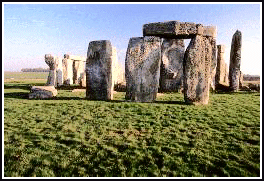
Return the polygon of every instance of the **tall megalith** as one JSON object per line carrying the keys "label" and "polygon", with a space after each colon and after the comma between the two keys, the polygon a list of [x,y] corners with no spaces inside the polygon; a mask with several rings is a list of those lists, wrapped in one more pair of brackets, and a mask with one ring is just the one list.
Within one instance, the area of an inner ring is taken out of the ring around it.
{"label": "tall megalith", "polygon": [[238,91],[239,87],[240,66],[241,60],[241,53],[242,39],[242,35],[241,31],[237,30],[233,36],[232,39],[230,55],[230,61],[229,72],[229,76],[230,90],[233,91]]}
{"label": "tall megalith", "polygon": [[57,60],[55,57],[50,54],[45,54],[45,61],[46,63],[49,67],[49,74],[48,76],[46,85],[49,86],[56,86],[54,87],[58,86],[56,85],[57,83],[56,78],[57,80],[56,76],[57,78],[56,68],[57,70],[57,64],[56,60]]}
{"label": "tall megalith", "polygon": [[102,40],[100,41],[93,41],[89,43],[87,55],[86,66],[86,98],[90,100],[111,100],[113,97],[112,71],[112,46],[110,41],[108,40]]}
{"label": "tall megalith", "polygon": [[127,87],[126,95],[126,99],[137,102],[151,102],[155,100],[157,95],[159,84],[160,71],[161,55],[161,40],[159,37],[147,36],[145,37],[138,37],[130,38],[127,50],[125,63],[125,67],[126,89]]}
{"label": "tall megalith", "polygon": [[62,61],[63,66],[63,70],[64,74],[63,75],[63,79],[64,85],[69,85],[73,84],[73,61],[67,53],[66,55],[65,53],[64,58]]}
{"label": "tall megalith", "polygon": [[226,80],[227,75],[226,74],[228,73],[226,69],[227,67],[225,66],[227,66],[225,62],[225,45],[217,45],[217,66],[215,80],[217,85],[221,84],[222,85],[228,85],[228,82]]}

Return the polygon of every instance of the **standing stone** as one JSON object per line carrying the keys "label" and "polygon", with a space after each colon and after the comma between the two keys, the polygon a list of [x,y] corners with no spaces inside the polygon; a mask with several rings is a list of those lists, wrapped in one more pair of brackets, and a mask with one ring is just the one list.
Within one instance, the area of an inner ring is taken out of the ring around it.
{"label": "standing stone", "polygon": [[185,49],[184,40],[182,39],[173,39],[163,38],[162,44],[161,47],[161,58],[160,79],[160,90],[161,92],[172,91],[177,91],[182,87],[183,71],[183,61]]}
{"label": "standing stone", "polygon": [[57,77],[57,85],[59,86],[63,85],[63,71],[62,58],[57,58],[57,71],[56,69]]}
{"label": "standing stone", "polygon": [[238,91],[239,87],[239,78],[240,72],[241,54],[242,38],[242,34],[238,29],[233,36],[232,40],[230,56],[229,76],[230,90],[233,91]]}
{"label": "standing stone", "polygon": [[242,88],[243,86],[243,79],[244,73],[243,75],[242,71],[240,71],[239,82],[239,88]]}
{"label": "standing stone", "polygon": [[111,100],[113,97],[112,73],[112,46],[110,41],[108,40],[103,40],[99,41],[93,41],[89,43],[88,52],[87,51],[86,73],[86,98],[90,100]]}
{"label": "standing stone", "polygon": [[73,84],[73,60],[69,58],[69,55],[67,54],[64,55],[63,64],[63,70],[64,74],[63,78],[64,82],[65,85],[69,85]]}
{"label": "standing stone", "polygon": [[158,90],[160,73],[161,53],[161,39],[158,37],[145,36],[147,37],[140,37],[130,38],[126,55],[125,66],[125,73],[127,90],[126,93],[126,99],[137,102],[151,102],[155,100],[157,95]]}
{"label": "standing stone", "polygon": [[211,65],[212,53],[212,49],[209,39],[200,35],[198,35],[192,39],[185,53],[183,64],[184,66],[184,98],[186,103],[201,104],[208,104],[209,98],[209,93],[211,74],[210,70]]}
{"label": "standing stone", "polygon": [[[215,77],[216,73],[217,61],[217,53],[216,38],[214,37],[206,37],[208,38],[210,42],[210,46],[212,47],[212,54],[211,65],[211,69],[210,74],[211,72],[211,76],[210,79],[211,77],[210,83],[211,81],[211,86],[212,90],[215,90]],[[208,28],[208,29],[212,30],[209,28]]]}
{"label": "standing stone", "polygon": [[225,63],[225,71],[224,82],[225,82],[228,87],[229,85],[229,71],[227,63]]}
{"label": "standing stone", "polygon": [[80,61],[78,60],[73,60],[73,84],[78,84],[78,77],[79,69]]}
{"label": "standing stone", "polygon": [[49,73],[46,85],[49,86],[56,86],[57,82],[56,84],[56,79],[57,73],[56,75],[57,63],[55,58],[53,58],[55,57],[49,54],[45,54],[45,61],[49,67],[50,71],[49,69]]}
{"label": "standing stone", "polygon": [[226,65],[224,57],[225,57],[225,45],[217,45],[217,51],[218,49],[217,58],[217,64],[216,75],[215,80],[217,85],[219,84],[226,85],[229,83],[227,82],[226,81]]}

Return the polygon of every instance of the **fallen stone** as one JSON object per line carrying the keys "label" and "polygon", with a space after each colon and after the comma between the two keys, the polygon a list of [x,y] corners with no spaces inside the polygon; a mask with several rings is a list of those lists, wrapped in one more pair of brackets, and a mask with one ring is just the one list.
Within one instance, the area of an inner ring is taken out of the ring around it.
{"label": "fallen stone", "polygon": [[93,41],[89,43],[88,52],[87,51],[86,73],[86,98],[90,100],[111,100],[113,97],[112,71],[112,46],[110,41],[108,40],[103,40],[99,41]]}
{"label": "fallen stone", "polygon": [[51,98],[56,96],[57,95],[57,91],[54,86],[32,86],[31,91],[31,93],[29,95],[29,99],[39,98],[42,99]]}
{"label": "fallen stone", "polygon": [[127,87],[126,95],[126,99],[137,102],[151,102],[155,100],[157,95],[159,84],[160,71],[161,55],[161,39],[158,37],[152,37],[146,36],[148,37],[142,37],[130,38],[127,51],[125,63],[126,89]]}

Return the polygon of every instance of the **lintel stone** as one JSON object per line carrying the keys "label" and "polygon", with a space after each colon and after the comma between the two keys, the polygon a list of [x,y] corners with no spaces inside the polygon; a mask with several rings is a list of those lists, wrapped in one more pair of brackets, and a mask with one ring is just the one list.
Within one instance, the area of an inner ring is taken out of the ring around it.
{"label": "lintel stone", "polygon": [[143,36],[158,36],[164,38],[194,38],[196,34],[197,35],[216,37],[216,27],[214,26],[203,26],[203,25],[190,22],[169,21],[168,21],[164,22],[158,22],[146,24],[143,25]]}

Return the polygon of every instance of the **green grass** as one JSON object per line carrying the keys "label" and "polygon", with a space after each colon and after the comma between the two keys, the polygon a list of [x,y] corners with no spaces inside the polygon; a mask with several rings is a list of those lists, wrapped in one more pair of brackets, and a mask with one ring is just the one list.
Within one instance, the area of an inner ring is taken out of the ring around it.
{"label": "green grass", "polygon": [[12,79],[10,78],[17,79],[47,79],[49,72],[4,72],[4,78],[7,79]]}
{"label": "green grass", "polygon": [[114,95],[114,100],[109,102],[85,100],[85,92],[72,92],[66,89],[60,89],[56,98],[47,100],[27,100],[30,83],[6,83],[4,93],[4,175],[10,177],[36,176],[43,177],[94,177],[98,176],[141,177],[202,177],[206,176],[231,177],[260,177],[260,93],[210,94],[210,105],[202,106],[184,105],[183,94],[177,93],[165,94],[159,97],[155,103],[133,103],[124,101],[125,93],[119,92]]}

